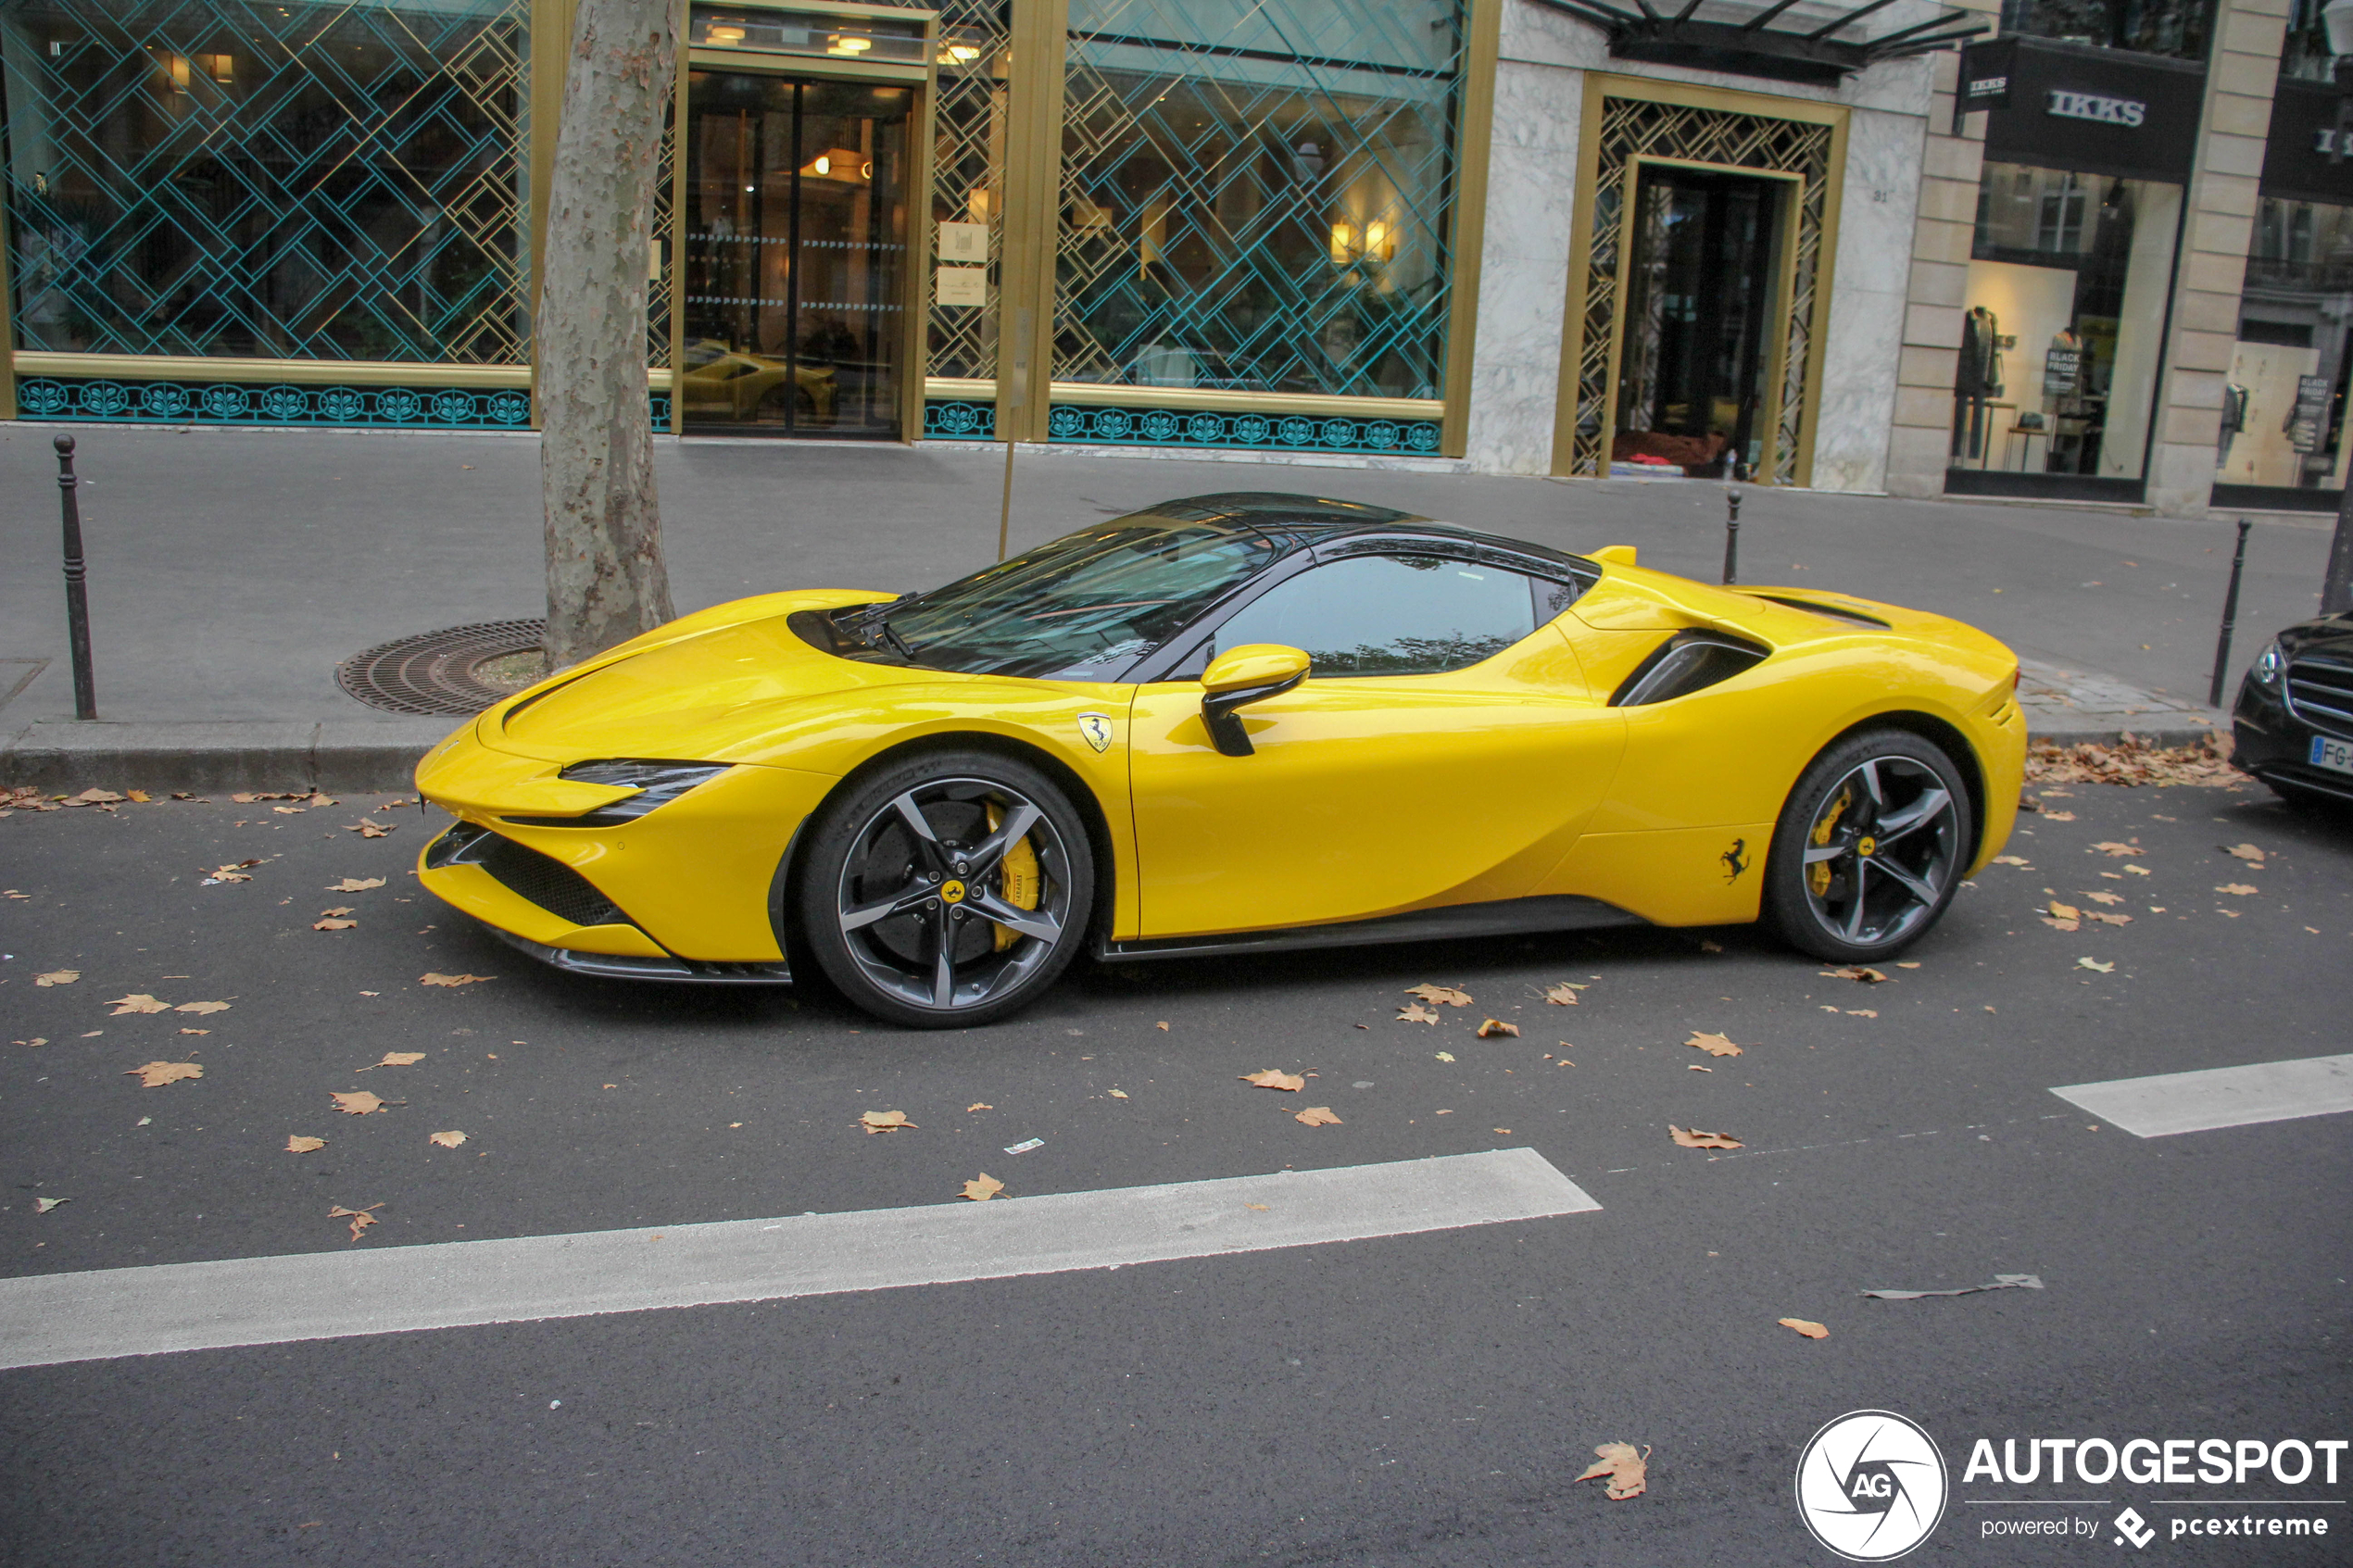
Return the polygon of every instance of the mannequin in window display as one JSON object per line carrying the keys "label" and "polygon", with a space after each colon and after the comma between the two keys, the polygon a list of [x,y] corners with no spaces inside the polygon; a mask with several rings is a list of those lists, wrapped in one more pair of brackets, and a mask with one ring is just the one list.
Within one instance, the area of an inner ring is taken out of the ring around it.
{"label": "mannequin in window display", "polygon": [[1998,320],[1993,311],[1980,305],[1969,309],[1965,318],[1955,391],[1956,406],[1951,454],[1955,459],[1979,460],[1984,457],[1988,404],[2004,394]]}

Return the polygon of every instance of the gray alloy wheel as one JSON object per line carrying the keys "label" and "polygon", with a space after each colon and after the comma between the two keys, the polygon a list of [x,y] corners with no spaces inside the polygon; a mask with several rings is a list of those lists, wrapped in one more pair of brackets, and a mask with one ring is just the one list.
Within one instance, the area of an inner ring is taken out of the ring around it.
{"label": "gray alloy wheel", "polygon": [[917,1027],[960,1027],[1003,1017],[1040,993],[1076,954],[1092,911],[1092,859],[1084,826],[1060,790],[1039,771],[1014,760],[977,753],[925,757],[875,777],[830,811],[816,836],[799,899],[803,937],[827,975],[852,1003],[879,1017]]}
{"label": "gray alloy wheel", "polygon": [[1949,758],[1934,745],[1908,732],[1881,731],[1850,739],[1819,757],[1793,791],[1775,835],[1766,890],[1768,911],[1784,938],[1802,950],[1829,960],[1855,962],[1891,956],[1925,934],[1947,907],[1969,858],[1971,808],[1968,787]]}

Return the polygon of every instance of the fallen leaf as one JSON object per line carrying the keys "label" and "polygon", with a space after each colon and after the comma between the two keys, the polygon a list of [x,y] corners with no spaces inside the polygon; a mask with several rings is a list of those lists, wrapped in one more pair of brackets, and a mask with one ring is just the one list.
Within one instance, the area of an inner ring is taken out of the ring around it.
{"label": "fallen leaf", "polygon": [[1285,1073],[1278,1070],[1267,1069],[1252,1074],[1240,1075],[1240,1080],[1264,1088],[1287,1091],[1296,1091],[1303,1089],[1305,1079],[1302,1076]]}
{"label": "fallen leaf", "polygon": [[126,798],[131,801],[141,803],[150,803],[153,797],[147,791],[133,789],[126,792]]}
{"label": "fallen leaf", "polygon": [[1605,1496],[1612,1500],[1624,1500],[1642,1495],[1646,1488],[1646,1461],[1650,1449],[1646,1448],[1639,1451],[1630,1444],[1613,1442],[1596,1446],[1597,1461],[1576,1478],[1579,1482],[1598,1478],[1605,1478]]}
{"label": "fallen leaf", "polygon": [[72,1200],[69,1198],[35,1198],[36,1213],[45,1214],[62,1204]]}
{"label": "fallen leaf", "polygon": [[1407,1022],[1434,1025],[1440,1022],[1439,1015],[1418,1004],[1409,1004],[1396,1015],[1397,1021]]}
{"label": "fallen leaf", "polygon": [[258,798],[255,794],[244,792],[232,793],[231,798],[233,802],[241,804],[250,804],[255,802]]}
{"label": "fallen leaf", "polygon": [[1846,1010],[1846,1016],[1852,1016],[1875,1019],[1880,1015],[1876,1010]]}
{"label": "fallen leaf", "polygon": [[467,1142],[467,1135],[461,1131],[452,1130],[429,1134],[429,1142],[435,1146],[454,1149]]}
{"label": "fallen leaf", "polygon": [[359,833],[363,838],[381,838],[395,831],[394,827],[367,820],[347,825],[346,830]]}
{"label": "fallen leaf", "polygon": [[[2259,888],[2252,885],[2237,883],[2216,885],[2215,891],[2228,895],[2239,897],[2254,896],[2259,892]],[[2120,902],[2120,898],[2113,901]]]}
{"label": "fallen leaf", "polygon": [[918,1125],[909,1121],[903,1111],[894,1110],[886,1111],[870,1111],[862,1113],[860,1119],[863,1131],[870,1135],[879,1134],[900,1129],[916,1130]]}
{"label": "fallen leaf", "polygon": [[1548,987],[1544,994],[1546,1001],[1553,1005],[1573,1006],[1580,1004],[1577,992],[1580,987],[1572,983],[1563,982]]}
{"label": "fallen leaf", "polygon": [[1244,1208],[1258,1211],[1270,1211],[1271,1205],[1257,1203],[1245,1203]]}
{"label": "fallen leaf", "polygon": [[1161,1032],[1168,1032],[1171,1026],[1167,1021],[1162,1021],[1155,1023],[1155,1029]]}
{"label": "fallen leaf", "polygon": [[2019,856],[2006,854],[1994,857],[1994,863],[2023,868],[2029,867],[2031,862]]}
{"label": "fallen leaf", "polygon": [[1780,1325],[1787,1327],[1810,1339],[1821,1339],[1829,1336],[1829,1331],[1825,1325],[1814,1321],[1787,1317],[1777,1320]]}
{"label": "fallen leaf", "polygon": [[200,1015],[209,1015],[230,1010],[231,1004],[225,1001],[197,1001],[178,1005],[173,1011]]}
{"label": "fallen leaf", "polygon": [[2046,820],[2054,822],[2072,822],[2076,820],[2075,814],[2070,811],[2055,811],[2045,810],[2043,814]]}
{"label": "fallen leaf", "polygon": [[2114,858],[2138,858],[2145,854],[2144,850],[2133,845],[2111,841],[2102,841],[2092,846],[2095,851],[2105,853]]}
{"label": "fallen leaf", "polygon": [[1107,1091],[1110,1097],[1125,1099],[1131,1098],[1124,1091],[1115,1088]]}
{"label": "fallen leaf", "polygon": [[1886,982],[1888,978],[1882,972],[1874,968],[1847,966],[1833,971],[1819,972],[1824,977],[1836,978],[1869,984],[1877,984]]}
{"label": "fallen leaf", "polygon": [[1690,1071],[1712,1073],[1714,1069],[1699,1064],[1688,1064],[1686,1069]]}
{"label": "fallen leaf", "polygon": [[1726,950],[1721,945],[1710,939],[1703,939],[1700,943],[1700,949],[1703,953],[1715,954],[1721,954]]}
{"label": "fallen leaf", "polygon": [[311,1152],[325,1147],[327,1140],[314,1136],[299,1135],[289,1135],[284,1151],[298,1153]]}
{"label": "fallen leaf", "polygon": [[333,907],[321,910],[321,918],[337,918],[351,915],[354,911],[353,907]]}
{"label": "fallen leaf", "polygon": [[1743,1148],[1743,1144],[1724,1135],[1695,1129],[1685,1129],[1669,1123],[1670,1135],[1677,1146],[1692,1148],[1732,1149]]}
{"label": "fallen leaf", "polygon": [[[240,883],[250,882],[253,878],[233,865],[226,865],[219,868],[207,875],[205,882],[209,883]],[[243,864],[258,864],[258,860],[240,863]]]}
{"label": "fallen leaf", "polygon": [[[2118,905],[2124,901],[2121,896],[2103,890],[2087,891],[2081,895],[2088,900],[2107,906]],[[2250,893],[2257,890],[2250,888],[2246,888],[2238,890]]]}
{"label": "fallen leaf", "polygon": [[2070,933],[2080,931],[2081,923],[2079,920],[2071,919],[2055,919],[2041,916],[2043,923],[2059,931]]}
{"label": "fallen leaf", "polygon": [[360,879],[346,877],[338,883],[328,886],[325,890],[345,893],[352,893],[370,890],[385,885],[385,878]]}
{"label": "fallen leaf", "polygon": [[389,1103],[368,1090],[348,1092],[330,1092],[336,1110],[347,1114],[359,1115],[379,1112]]}
{"label": "fallen leaf", "polygon": [[357,928],[359,922],[350,919],[322,918],[313,923],[311,929],[318,931],[334,932],[353,929]]}
{"label": "fallen leaf", "polygon": [[2145,876],[2153,874],[2145,868],[2134,865],[2128,865],[2124,869],[2127,872],[2137,875]]}
{"label": "fallen leaf", "polygon": [[319,807],[329,807],[338,804],[337,798],[315,792],[306,800],[308,805]]}
{"label": "fallen leaf", "polygon": [[2132,923],[2133,917],[2123,914],[2092,911],[2085,917],[2092,921],[2114,926],[2120,926]]}
{"label": "fallen leaf", "polygon": [[975,1179],[965,1182],[962,1188],[962,1196],[968,1199],[985,1202],[1004,1190],[1004,1184],[983,1172]]}
{"label": "fallen leaf", "polygon": [[1453,1062],[1456,1060],[1453,1053],[1445,1051],[1440,1051],[1433,1054],[1436,1060],[1446,1062]]}
{"label": "fallen leaf", "polygon": [[967,1107],[967,1112],[971,1112],[994,1109],[993,1105],[984,1102],[976,1102]]}
{"label": "fallen leaf", "polygon": [[299,807],[277,806],[271,809],[276,814],[303,814],[306,809]]}
{"label": "fallen leaf", "polygon": [[171,1005],[147,994],[131,994],[120,998],[116,998],[106,1004],[115,1009],[112,1017],[127,1014],[153,1014],[170,1010]]}
{"label": "fallen leaf", "polygon": [[120,803],[126,798],[123,795],[94,786],[70,798],[67,803],[72,805],[92,805]]}
{"label": "fallen leaf", "polygon": [[427,1052],[402,1052],[387,1051],[378,1061],[358,1071],[371,1071],[379,1067],[412,1065],[423,1060]]}
{"label": "fallen leaf", "polygon": [[2115,967],[2114,961],[2103,962],[2089,957],[2080,957],[2077,961],[2078,967],[2104,973],[2111,972]]}
{"label": "fallen leaf", "polygon": [[1431,1004],[1462,1007],[1470,1005],[1473,999],[1468,994],[1458,989],[1426,983],[1407,989],[1407,994],[1418,996]]}
{"label": "fallen leaf", "polygon": [[2266,851],[2250,843],[2242,843],[2234,846],[2222,847],[2229,855],[2260,867],[2267,859]]}
{"label": "fallen leaf", "polygon": [[1703,1049],[1713,1057],[1730,1057],[1743,1054],[1743,1048],[1730,1041],[1721,1034],[1693,1032],[1684,1043],[1688,1046]]}
{"label": "fallen leaf", "polygon": [[1506,1036],[1517,1036],[1520,1032],[1516,1025],[1502,1021],[1491,1018],[1483,1021],[1477,1032],[1477,1036],[1482,1038]]}
{"label": "fallen leaf", "polygon": [[14,1043],[30,1047],[36,1047],[47,1043],[46,1037],[36,1036],[30,1039],[16,1041]]}
{"label": "fallen leaf", "polygon": [[41,988],[75,984],[82,977],[79,971],[62,970],[35,975],[35,985]]}
{"label": "fallen leaf", "polygon": [[2073,906],[2054,900],[2046,906],[2047,913],[2053,917],[2064,921],[2079,920],[2082,916],[2082,911]]}
{"label": "fallen leaf", "polygon": [[435,972],[421,975],[421,984],[431,986],[454,987],[487,981],[496,977],[468,973],[446,974]]}
{"label": "fallen leaf", "polygon": [[145,1087],[164,1086],[179,1081],[202,1077],[204,1070],[200,1064],[190,1062],[169,1062],[158,1060],[123,1071],[125,1075],[139,1075]]}
{"label": "fallen leaf", "polygon": [[1294,1119],[1302,1124],[1310,1126],[1342,1125],[1341,1120],[1327,1107],[1312,1107],[1297,1112]]}
{"label": "fallen leaf", "polygon": [[350,1219],[350,1239],[358,1241],[365,1229],[379,1223],[373,1217],[372,1210],[384,1207],[384,1203],[378,1203],[366,1210],[357,1210],[339,1206],[331,1209],[327,1217]]}
{"label": "fallen leaf", "polygon": [[202,1036],[208,1035],[211,1031],[208,1029],[182,1027],[178,1030],[179,1035]]}

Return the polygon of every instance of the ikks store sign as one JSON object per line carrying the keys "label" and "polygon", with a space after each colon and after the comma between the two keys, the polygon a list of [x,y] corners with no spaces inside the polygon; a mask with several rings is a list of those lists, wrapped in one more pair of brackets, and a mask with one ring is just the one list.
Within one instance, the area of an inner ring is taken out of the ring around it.
{"label": "ikks store sign", "polygon": [[2120,177],[2181,182],[2193,165],[2205,75],[2201,66],[2173,60],[2013,35],[1965,49],[1958,107],[1963,112],[1986,111],[1986,159]]}

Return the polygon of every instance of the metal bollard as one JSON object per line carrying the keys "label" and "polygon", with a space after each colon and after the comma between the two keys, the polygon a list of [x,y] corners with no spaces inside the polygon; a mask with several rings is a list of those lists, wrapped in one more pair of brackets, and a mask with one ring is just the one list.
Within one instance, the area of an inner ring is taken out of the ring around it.
{"label": "metal bollard", "polygon": [[58,455],[67,603],[77,720],[90,721],[97,718],[85,580],[86,567],[77,495],[78,480],[73,470],[74,437],[61,434],[55,438],[54,446]]}
{"label": "metal bollard", "polygon": [[1728,509],[1727,534],[1722,581],[1726,585],[1737,583],[1739,516],[1743,497],[1740,489],[1729,487],[1726,493]]}
{"label": "metal bollard", "polygon": [[2252,524],[2243,518],[2238,523],[2237,541],[2225,600],[2208,698],[2209,707],[2220,708],[2222,702],[2227,667],[2229,663],[2247,540]]}

